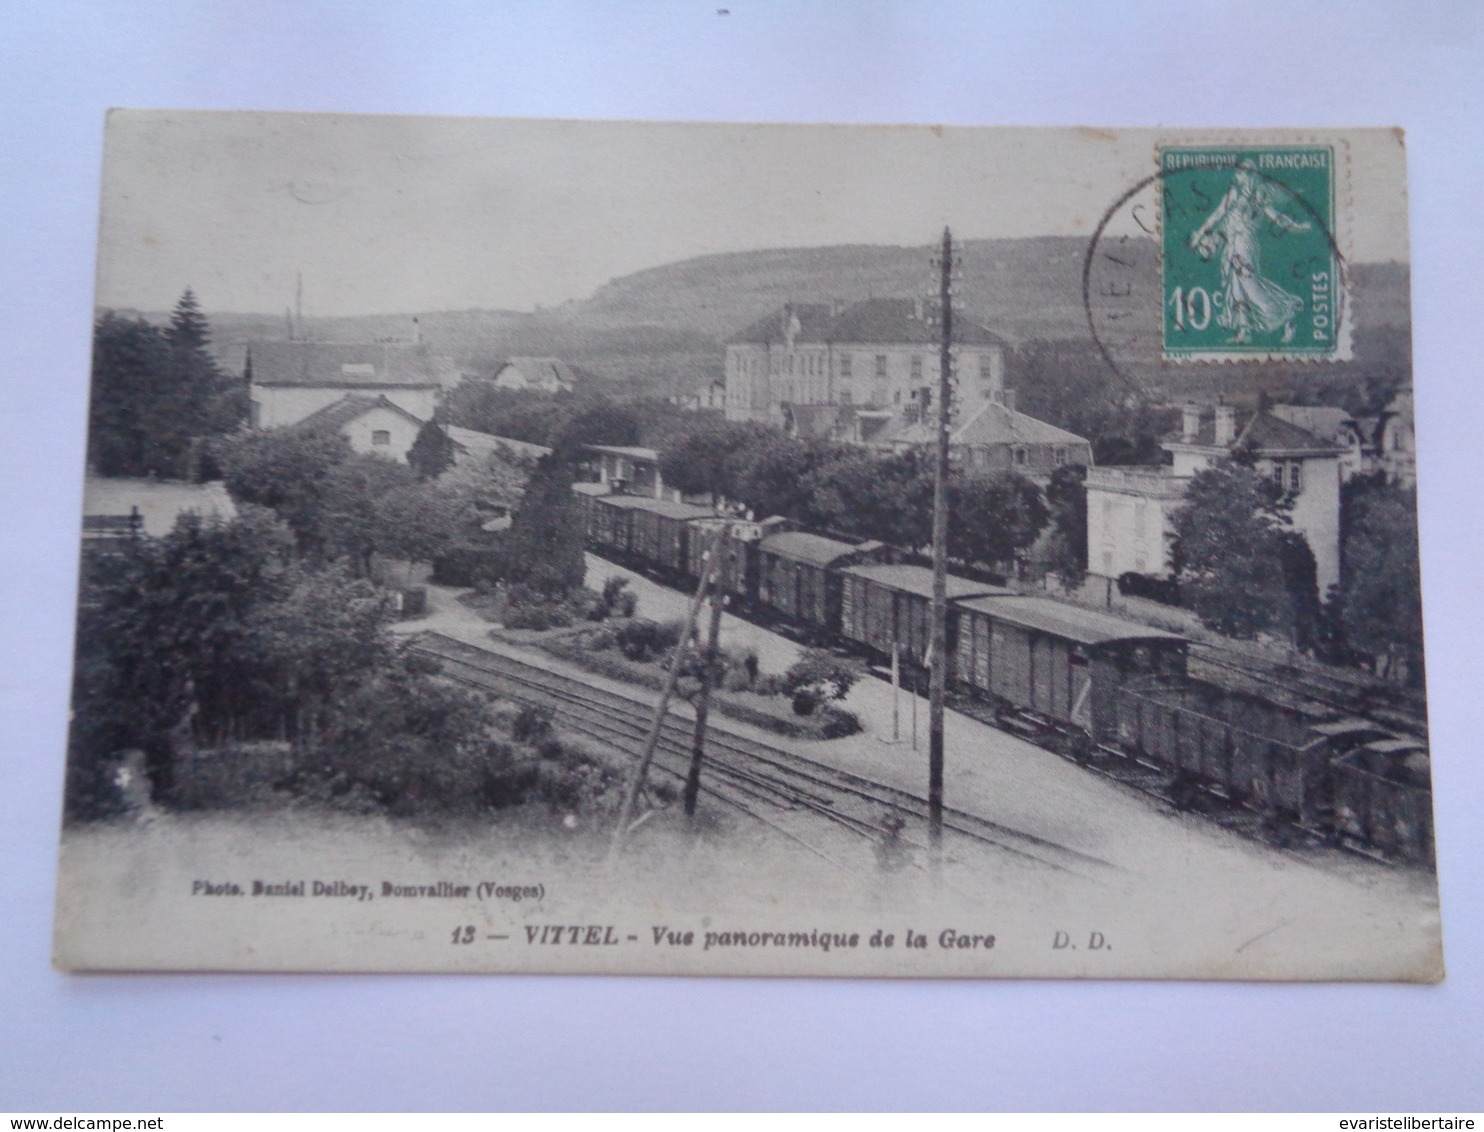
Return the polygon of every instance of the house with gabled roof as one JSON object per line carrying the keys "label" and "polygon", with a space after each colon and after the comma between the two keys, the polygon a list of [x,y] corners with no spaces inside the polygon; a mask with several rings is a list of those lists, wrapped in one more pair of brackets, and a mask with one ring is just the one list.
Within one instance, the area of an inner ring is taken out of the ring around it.
{"label": "house with gabled roof", "polygon": [[1162,467],[1089,467],[1086,480],[1089,572],[1112,580],[1127,572],[1163,576],[1171,571],[1171,515],[1183,502],[1187,487],[1197,472],[1238,455],[1260,475],[1270,478],[1290,500],[1292,529],[1303,535],[1314,556],[1320,596],[1339,580],[1341,462],[1353,451],[1332,413],[1294,406],[1275,406],[1252,413],[1240,422],[1235,406],[1217,405],[1208,412],[1189,404],[1182,411],[1181,429],[1161,441],[1172,462]]}
{"label": "house with gabled roof", "polygon": [[385,395],[350,393],[288,427],[295,431],[337,433],[346,437],[355,451],[405,462],[408,453],[425,422],[404,409]]}
{"label": "house with gabled roof", "polygon": [[[992,399],[964,409],[950,431],[950,459],[963,472],[1016,472],[1044,486],[1058,467],[1069,465],[1090,466],[1093,462],[1092,446],[1087,439],[1016,410],[1013,389],[1001,399]],[[899,452],[929,448],[936,444],[937,422],[935,413],[910,412],[899,417],[864,442],[869,446]]]}
{"label": "house with gabled roof", "polygon": [[[924,390],[937,385],[939,366],[939,333],[934,305],[912,298],[873,298],[857,302],[789,303],[730,337],[725,347],[726,419],[783,423],[788,408],[819,405],[853,407],[868,411],[893,411],[927,399]],[[986,327],[962,317],[955,320],[955,363],[960,396],[971,405],[990,400],[1002,392],[1006,343]]]}
{"label": "house with gabled roof", "polygon": [[567,363],[555,357],[513,356],[501,364],[494,373],[493,382],[497,388],[516,390],[537,390],[549,393],[571,392],[575,385],[575,373]]}
{"label": "house with gabled roof", "polygon": [[248,347],[246,376],[249,382],[252,426],[262,429],[293,425],[349,395],[382,397],[422,422],[432,417],[440,388],[440,373],[436,358],[424,342],[337,343],[292,340],[251,342]]}

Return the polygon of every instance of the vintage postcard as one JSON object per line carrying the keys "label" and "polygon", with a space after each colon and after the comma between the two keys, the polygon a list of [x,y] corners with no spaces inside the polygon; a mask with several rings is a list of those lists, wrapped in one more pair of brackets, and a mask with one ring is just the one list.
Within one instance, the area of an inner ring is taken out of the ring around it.
{"label": "vintage postcard", "polygon": [[1435,981],[1442,977],[1418,567],[1404,137],[1397,130],[1107,130],[622,123],[118,110],[107,120],[74,693],[55,934],[56,964],[74,970],[422,971],[748,975]]}

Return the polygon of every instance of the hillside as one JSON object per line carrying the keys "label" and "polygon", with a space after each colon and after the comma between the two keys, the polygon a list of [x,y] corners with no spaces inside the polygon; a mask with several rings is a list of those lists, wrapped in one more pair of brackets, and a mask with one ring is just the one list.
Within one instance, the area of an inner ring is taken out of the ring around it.
{"label": "hillside", "polygon": [[[725,338],[785,302],[933,294],[937,290],[928,247],[842,246],[821,248],[772,249],[704,256],[652,268],[610,281],[584,300],[533,312],[474,310],[419,313],[422,336],[470,372],[487,372],[511,354],[559,355],[612,383],[613,392],[663,394],[692,389],[721,377]],[[965,242],[956,290],[963,316],[986,323],[1018,348],[1039,340],[1092,344],[1082,300],[1082,272],[1088,243],[1078,236]],[[1285,381],[1356,381],[1377,367],[1396,368],[1409,354],[1408,267],[1399,264],[1360,264],[1351,270],[1357,359],[1352,365],[1296,367],[1282,375]],[[1169,367],[1160,362],[1154,338],[1119,358],[1143,388],[1177,394],[1217,391],[1209,379],[1240,387],[1246,367]],[[308,333],[328,341],[410,337],[413,328],[410,314],[305,320]],[[282,315],[212,315],[219,352],[228,366],[240,367],[243,344],[250,338],[282,338],[287,331]],[[1159,292],[1155,245],[1147,240],[1134,251],[1136,305],[1142,322],[1154,326]]]}

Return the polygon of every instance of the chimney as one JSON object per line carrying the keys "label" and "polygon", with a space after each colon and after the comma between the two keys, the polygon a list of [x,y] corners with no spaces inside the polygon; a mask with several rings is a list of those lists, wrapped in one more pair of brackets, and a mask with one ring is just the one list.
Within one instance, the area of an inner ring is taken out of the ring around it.
{"label": "chimney", "polygon": [[1003,404],[1008,411],[1013,413],[1017,411],[1016,406],[1016,390],[1012,388],[1003,390]]}
{"label": "chimney", "polygon": [[1215,444],[1219,446],[1230,446],[1236,438],[1235,425],[1235,411],[1233,406],[1224,404],[1217,404],[1215,412]]}
{"label": "chimney", "polygon": [[1194,441],[1198,435],[1200,422],[1200,411],[1198,406],[1192,403],[1186,403],[1182,409],[1182,440],[1188,443]]}

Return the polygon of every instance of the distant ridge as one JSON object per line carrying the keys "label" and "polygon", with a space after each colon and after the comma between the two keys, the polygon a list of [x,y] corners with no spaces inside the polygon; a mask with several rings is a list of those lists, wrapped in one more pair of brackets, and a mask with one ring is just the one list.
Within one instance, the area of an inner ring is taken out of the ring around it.
{"label": "distant ridge", "polygon": [[[667,394],[695,389],[723,376],[723,340],[785,303],[933,295],[935,283],[929,247],[845,245],[819,248],[782,248],[711,254],[649,268],[607,282],[586,299],[532,312],[473,310],[421,312],[416,315],[423,339],[470,373],[491,372],[506,356],[526,354],[557,356],[581,366],[623,394]],[[1032,237],[1016,239],[964,241],[958,292],[959,310],[1019,346],[1037,340],[1088,341],[1089,335],[1081,294],[1085,237]],[[1409,267],[1391,263],[1352,265],[1351,278],[1359,364],[1367,336],[1407,337]],[[307,334],[323,340],[340,341],[411,337],[413,313],[305,320]],[[240,367],[244,343],[252,338],[283,338],[286,332],[282,316],[208,313],[219,353],[227,366]],[[1154,343],[1142,369],[1149,380],[1161,380]],[[1158,270],[1152,240],[1138,257],[1148,272]],[[167,314],[148,314],[151,321],[167,321]],[[1388,347],[1388,365],[1397,350]]]}

